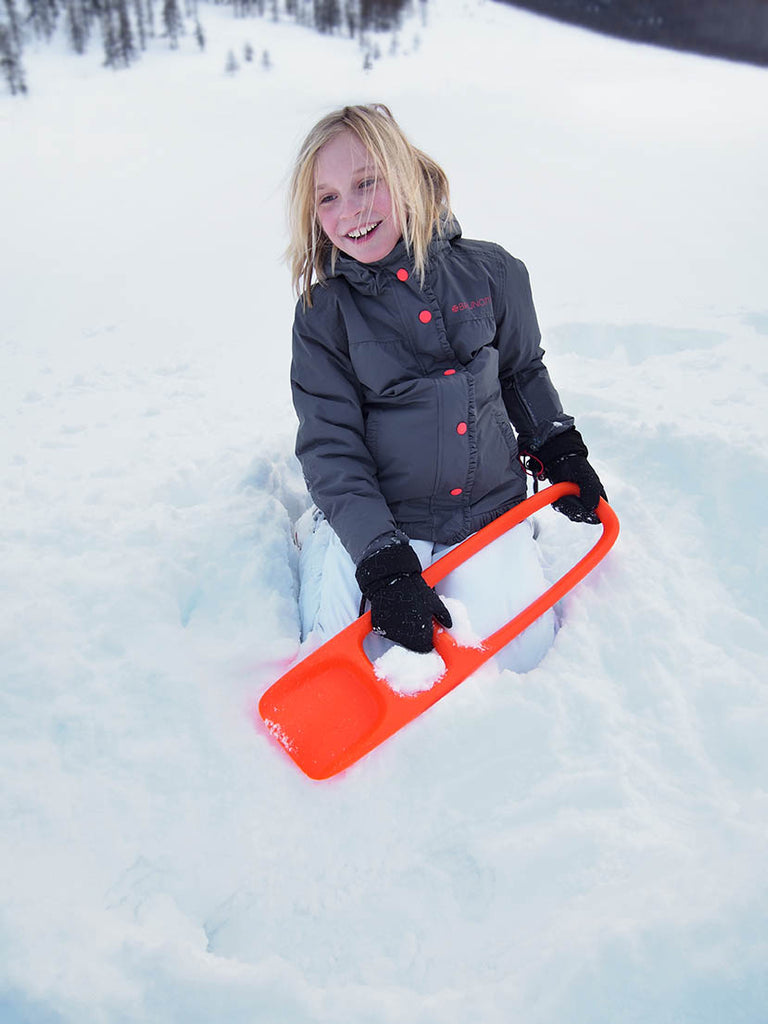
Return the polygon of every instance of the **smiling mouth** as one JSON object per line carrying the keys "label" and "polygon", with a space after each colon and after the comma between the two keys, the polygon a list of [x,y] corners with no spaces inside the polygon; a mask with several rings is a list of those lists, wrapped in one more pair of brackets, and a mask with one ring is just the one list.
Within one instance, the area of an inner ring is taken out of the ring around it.
{"label": "smiling mouth", "polygon": [[345,235],[350,241],[358,243],[361,242],[370,237],[373,232],[377,229],[381,222],[379,221],[352,230]]}

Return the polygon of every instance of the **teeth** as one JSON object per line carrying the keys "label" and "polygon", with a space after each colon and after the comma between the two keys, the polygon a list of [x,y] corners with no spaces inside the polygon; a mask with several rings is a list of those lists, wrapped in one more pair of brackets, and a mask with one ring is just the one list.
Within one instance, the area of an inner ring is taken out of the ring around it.
{"label": "teeth", "polygon": [[378,223],[374,223],[359,229],[354,229],[348,233],[347,237],[354,239],[358,239],[365,236],[376,227],[378,226]]}

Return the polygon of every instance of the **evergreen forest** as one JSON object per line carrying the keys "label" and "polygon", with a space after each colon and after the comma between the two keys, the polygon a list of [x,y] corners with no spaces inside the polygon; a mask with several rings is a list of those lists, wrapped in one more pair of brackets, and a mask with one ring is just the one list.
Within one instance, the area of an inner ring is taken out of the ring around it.
{"label": "evergreen forest", "polygon": [[[0,67],[12,95],[24,95],[28,89],[23,57],[25,43],[32,37],[50,41],[58,31],[63,31],[74,54],[84,54],[91,45],[102,46],[105,67],[124,68],[135,62],[152,39],[163,38],[171,49],[176,49],[182,36],[192,34],[201,49],[205,47],[205,29],[199,0],[0,0]],[[313,28],[322,33],[344,33],[354,38],[365,32],[387,30],[397,25],[404,9],[411,6],[407,0],[214,0],[218,6],[230,6],[235,17],[269,17],[275,20],[285,18]]]}

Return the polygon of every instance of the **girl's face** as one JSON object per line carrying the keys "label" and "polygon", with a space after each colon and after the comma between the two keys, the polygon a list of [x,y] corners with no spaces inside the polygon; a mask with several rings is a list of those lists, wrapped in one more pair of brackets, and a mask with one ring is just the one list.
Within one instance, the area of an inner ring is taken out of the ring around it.
{"label": "girl's face", "polygon": [[317,216],[324,233],[341,251],[363,263],[371,263],[382,259],[389,254],[400,239],[401,233],[392,205],[391,195],[388,186],[377,170],[367,149],[353,132],[345,131],[325,144],[317,153],[315,178],[316,188],[315,199]]}

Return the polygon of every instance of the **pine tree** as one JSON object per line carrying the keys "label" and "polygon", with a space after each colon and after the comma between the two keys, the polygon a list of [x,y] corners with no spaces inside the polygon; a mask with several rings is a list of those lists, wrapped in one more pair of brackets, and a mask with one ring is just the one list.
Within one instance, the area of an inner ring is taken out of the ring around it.
{"label": "pine tree", "polygon": [[[146,5],[145,12],[146,16],[147,34],[149,38],[154,38],[155,34],[155,23],[154,0],[146,0]],[[142,0],[135,0],[138,4],[142,4]]]}
{"label": "pine tree", "polygon": [[19,22],[19,17],[15,5],[15,0],[4,0],[4,5],[8,21],[8,25],[3,27],[7,29],[9,40],[9,46],[11,46],[20,53],[21,49],[21,36]]}
{"label": "pine tree", "polygon": [[314,8],[315,27],[322,33],[331,33],[341,25],[341,9],[338,0],[315,0]]}
{"label": "pine tree", "polygon": [[58,8],[55,0],[27,0],[27,15],[25,21],[31,25],[36,35],[49,40],[55,30],[58,14]]}
{"label": "pine tree", "polygon": [[360,11],[360,4],[359,0],[346,0],[344,8],[345,21],[350,38],[355,38],[357,31],[361,24]]}
{"label": "pine tree", "polygon": [[80,55],[85,53],[90,36],[91,20],[91,13],[82,0],[67,0],[65,22],[67,35],[74,52]]}
{"label": "pine tree", "polygon": [[118,53],[121,64],[125,67],[129,66],[136,55],[133,32],[128,6],[129,0],[113,0],[116,4],[117,23],[118,27],[117,36]]}
{"label": "pine tree", "polygon": [[104,53],[104,66],[112,68],[119,67],[119,50],[116,25],[112,10],[108,0],[102,6],[100,20]]}
{"label": "pine tree", "polygon": [[113,68],[128,67],[136,57],[136,49],[129,7],[130,0],[102,0],[101,20],[104,52],[105,57],[104,62],[105,66]]}
{"label": "pine tree", "polygon": [[21,61],[21,53],[20,48],[17,44],[12,25],[0,24],[0,68],[5,78],[12,95],[26,94],[27,90],[23,68]]}
{"label": "pine tree", "polygon": [[133,7],[139,46],[142,51],[146,49],[146,42],[147,38],[144,9],[141,0],[133,0]]}
{"label": "pine tree", "polygon": [[179,37],[183,34],[184,28],[183,19],[178,4],[177,0],[164,0],[163,7],[163,22],[166,34],[170,41],[171,49],[177,49]]}

